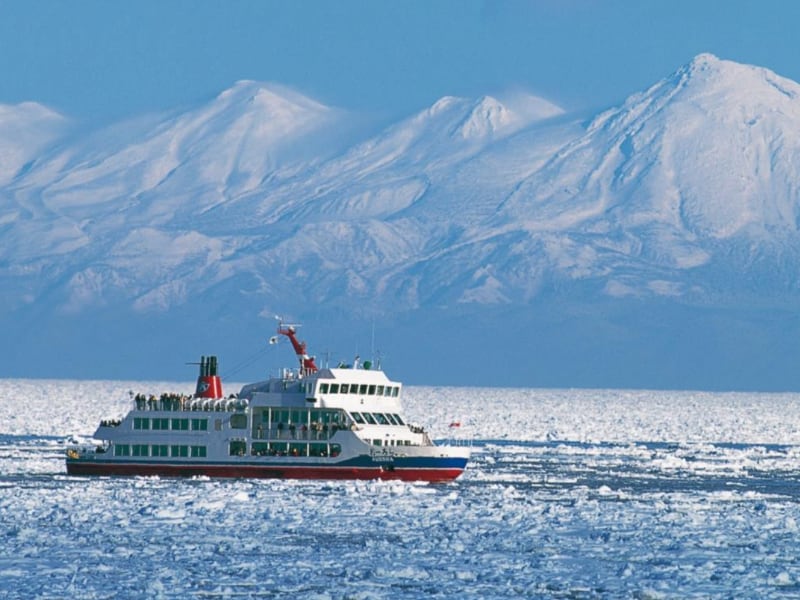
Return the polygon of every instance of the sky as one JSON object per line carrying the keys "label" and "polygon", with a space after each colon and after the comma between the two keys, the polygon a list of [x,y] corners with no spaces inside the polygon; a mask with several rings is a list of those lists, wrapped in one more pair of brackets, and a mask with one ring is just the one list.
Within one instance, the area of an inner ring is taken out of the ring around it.
{"label": "sky", "polygon": [[473,97],[519,89],[544,97],[571,112],[592,111],[615,105],[673,72],[703,51],[723,58],[766,67],[792,79],[800,81],[800,2],[783,1],[705,0],[405,0],[393,2],[377,0],[295,1],[249,0],[139,0],[130,3],[101,0],[0,0],[0,105],[35,100],[81,122],[100,124],[157,111],[185,108],[205,102],[239,80],[248,79],[285,84],[328,105],[393,118],[409,115],[448,95]]}

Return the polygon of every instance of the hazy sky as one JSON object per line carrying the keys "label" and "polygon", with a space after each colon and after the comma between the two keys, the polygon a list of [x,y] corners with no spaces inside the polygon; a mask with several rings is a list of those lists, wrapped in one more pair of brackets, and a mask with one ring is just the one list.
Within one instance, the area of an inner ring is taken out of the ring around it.
{"label": "hazy sky", "polygon": [[702,51],[725,58],[766,67],[800,81],[800,1],[691,0],[401,0],[393,2],[377,0],[140,0],[127,2],[103,0],[0,0],[0,104],[35,100],[79,119],[102,122],[160,109],[182,107],[205,101],[240,79],[281,82],[328,104],[395,117],[412,113],[447,95],[478,96],[516,87],[536,93],[570,110],[595,109],[611,105],[663,78]]}

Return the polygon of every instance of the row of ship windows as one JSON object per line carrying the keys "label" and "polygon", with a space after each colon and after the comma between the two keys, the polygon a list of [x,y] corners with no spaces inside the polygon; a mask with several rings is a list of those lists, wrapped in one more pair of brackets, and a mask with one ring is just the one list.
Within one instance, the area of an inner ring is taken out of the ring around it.
{"label": "row of ship windows", "polygon": [[208,431],[208,419],[166,418],[146,418],[135,417],[133,424],[134,430],[173,430],[186,431],[190,430],[197,431]]}
{"label": "row of ship windows", "polygon": [[351,412],[350,414],[355,422],[359,424],[382,425],[395,425],[404,426],[405,424],[398,414],[384,413]]}
{"label": "row of ship windows", "polygon": [[[293,442],[253,442],[249,453],[254,456],[301,456],[324,457],[337,457],[341,452],[341,445],[313,442],[309,443]],[[245,456],[247,452],[247,443],[243,440],[234,440],[229,443],[229,455],[234,456]]]}
{"label": "row of ship windows", "polygon": [[393,386],[388,386],[369,384],[319,383],[319,393],[324,394],[348,394],[371,395],[397,397],[399,394],[399,387]]}
{"label": "row of ship windows", "polygon": [[207,456],[207,450],[205,446],[170,445],[124,444],[116,444],[114,447],[114,456],[155,457],[198,457],[202,458]]}

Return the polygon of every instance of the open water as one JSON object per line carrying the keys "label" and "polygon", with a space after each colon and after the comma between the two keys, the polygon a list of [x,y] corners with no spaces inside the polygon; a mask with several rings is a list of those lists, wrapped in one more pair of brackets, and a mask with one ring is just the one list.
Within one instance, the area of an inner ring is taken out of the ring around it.
{"label": "open water", "polygon": [[[130,383],[5,380],[0,398],[0,598],[356,598],[794,598],[800,596],[800,431],[800,394],[708,394],[667,392],[406,388],[405,406],[410,421],[429,426],[434,435],[473,444],[474,458],[463,477],[449,485],[390,482],[354,482],[66,477],[62,450],[68,435],[91,435],[99,418],[121,416],[127,408]],[[164,391],[165,384],[153,383],[148,391]]]}

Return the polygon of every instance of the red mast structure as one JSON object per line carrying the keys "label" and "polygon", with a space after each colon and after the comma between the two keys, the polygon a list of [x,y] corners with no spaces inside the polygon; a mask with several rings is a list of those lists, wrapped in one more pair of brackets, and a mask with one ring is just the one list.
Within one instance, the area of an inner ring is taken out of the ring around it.
{"label": "red mast structure", "polygon": [[277,332],[282,335],[288,337],[294,349],[300,363],[301,371],[304,375],[315,373],[319,370],[314,361],[314,357],[308,356],[306,352],[306,343],[298,340],[295,334],[296,330],[294,325],[288,325],[284,327],[283,324],[279,324]]}

